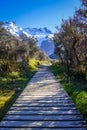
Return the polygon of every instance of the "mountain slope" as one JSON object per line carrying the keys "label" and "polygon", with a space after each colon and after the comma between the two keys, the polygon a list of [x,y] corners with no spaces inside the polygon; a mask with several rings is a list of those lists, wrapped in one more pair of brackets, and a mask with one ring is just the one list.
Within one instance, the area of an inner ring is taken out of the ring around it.
{"label": "mountain slope", "polygon": [[45,52],[48,56],[52,55],[54,52],[54,42],[52,41],[53,33],[48,29],[46,27],[42,28],[23,28],[16,25],[16,23],[11,21],[12,22],[4,22],[3,27],[9,32],[13,35],[18,38],[18,37],[24,39],[31,37],[33,37],[37,38],[38,42],[37,41],[37,46],[39,46],[39,48]]}

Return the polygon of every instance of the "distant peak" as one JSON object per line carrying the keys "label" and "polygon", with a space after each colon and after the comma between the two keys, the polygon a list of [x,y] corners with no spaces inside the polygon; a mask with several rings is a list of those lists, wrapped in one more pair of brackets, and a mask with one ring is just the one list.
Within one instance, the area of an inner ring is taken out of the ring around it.
{"label": "distant peak", "polygon": [[15,25],[17,24],[13,21],[7,21],[3,23],[6,24],[10,24],[8,25],[12,24],[16,24]]}
{"label": "distant peak", "polygon": [[43,29],[45,32],[52,33],[47,27],[44,27]]}

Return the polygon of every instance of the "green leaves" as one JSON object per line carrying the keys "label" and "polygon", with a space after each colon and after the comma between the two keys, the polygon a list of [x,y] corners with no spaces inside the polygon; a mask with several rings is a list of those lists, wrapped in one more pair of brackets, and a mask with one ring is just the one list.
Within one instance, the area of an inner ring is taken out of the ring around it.
{"label": "green leaves", "polygon": [[[86,16],[87,12],[87,8],[85,8],[85,7],[87,3],[87,1],[86,0],[82,0],[82,4],[84,5],[77,10],[76,10],[74,15],[71,19],[71,17],[67,20],[63,20],[61,26],[61,28],[56,27],[57,31],[58,32],[54,34],[55,49],[55,53],[58,55],[59,59],[61,62],[66,64],[67,68],[67,72],[70,73],[77,73],[78,77],[79,80],[80,78],[79,74],[80,75],[86,75],[83,77],[86,77],[87,67],[87,20]],[[83,67],[84,69],[86,71],[83,71]]]}

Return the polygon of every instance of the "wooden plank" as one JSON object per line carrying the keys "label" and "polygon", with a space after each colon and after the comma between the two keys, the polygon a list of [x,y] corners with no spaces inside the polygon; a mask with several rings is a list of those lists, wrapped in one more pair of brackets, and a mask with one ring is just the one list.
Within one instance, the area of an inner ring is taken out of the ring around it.
{"label": "wooden plank", "polygon": [[11,115],[9,115],[9,114],[5,116],[3,120],[6,121],[4,120],[9,120],[18,121],[16,120],[21,121],[25,121],[23,120],[28,121],[36,121],[34,120],[39,121],[76,121],[81,120],[79,121],[83,120],[83,117],[80,115],[13,115],[15,116]]}
{"label": "wooden plank", "polygon": [[31,106],[30,108],[30,106],[22,107],[18,106],[20,107],[16,106],[13,106],[9,109],[12,110],[20,110],[18,111],[23,110],[35,110],[33,111],[38,110],[51,110],[49,111],[56,110],[57,111],[61,109],[62,110],[78,110],[74,107],[69,106],[67,107],[68,106],[63,107],[65,106],[57,107],[52,107],[54,106],[50,107],[39,107],[41,106],[35,107]]}
{"label": "wooden plank", "polygon": [[59,126],[59,128],[72,127],[72,128],[75,127],[79,128],[83,126],[84,125],[84,121],[5,121],[1,122],[0,126],[3,126],[7,127],[11,126],[12,127],[17,127],[15,128],[19,127],[23,128],[36,127],[42,127],[40,128],[47,127],[57,128],[56,127],[58,128]]}
{"label": "wooden plank", "polygon": [[57,110],[59,111],[53,110],[52,111],[46,110],[40,110],[42,111],[39,110],[35,111],[31,110],[27,111],[21,110],[22,111],[18,110],[20,111],[14,110],[10,111],[6,114],[15,114],[13,115],[17,114],[22,115],[20,114],[25,115],[32,114],[30,115],[35,114],[39,114],[37,113],[42,114],[52,114],[50,115],[55,114],[60,114],[58,115],[62,114],[60,115],[64,114],[62,115],[66,114],[69,115],[70,114],[74,115],[75,114],[81,114],[76,110]]}
{"label": "wooden plank", "polygon": [[19,103],[16,104],[16,103],[12,105],[15,106],[25,107],[28,106],[32,106],[36,107],[36,106],[49,107],[53,107],[51,106],[55,107],[59,107],[63,106],[61,107],[65,106],[69,106],[74,107],[74,104],[72,103],[63,103],[55,104],[57,103],[45,104],[47,103],[43,104],[37,103],[32,103],[28,104],[26,102],[22,103],[17,104]]}

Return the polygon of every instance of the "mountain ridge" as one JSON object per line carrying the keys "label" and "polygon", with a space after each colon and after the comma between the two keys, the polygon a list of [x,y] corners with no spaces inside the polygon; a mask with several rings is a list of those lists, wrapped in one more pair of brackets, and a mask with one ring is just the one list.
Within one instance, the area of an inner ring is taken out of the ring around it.
{"label": "mountain ridge", "polygon": [[37,46],[42,50],[49,56],[53,54],[54,54],[54,45],[53,38],[52,40],[54,33],[53,35],[52,31],[50,31],[47,27],[39,28],[29,28],[31,27],[23,28],[18,26],[14,21],[9,21],[11,22],[3,22],[2,28],[3,27],[10,33],[16,37],[18,37],[18,38],[22,36],[23,35],[24,35],[26,36],[21,38],[25,38],[34,37],[36,38],[38,42],[37,41]]}

